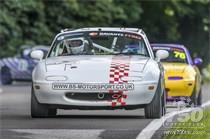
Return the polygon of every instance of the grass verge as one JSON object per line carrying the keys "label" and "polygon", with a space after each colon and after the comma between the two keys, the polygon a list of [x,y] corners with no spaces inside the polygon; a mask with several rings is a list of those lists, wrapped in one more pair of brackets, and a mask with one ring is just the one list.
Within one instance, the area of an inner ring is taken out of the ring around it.
{"label": "grass verge", "polygon": [[164,139],[210,139],[210,108],[204,108],[206,109],[199,108],[198,110],[190,112],[191,113],[186,113],[182,115],[177,118],[175,123],[172,124],[171,128],[167,131],[165,131],[163,135],[164,137]]}

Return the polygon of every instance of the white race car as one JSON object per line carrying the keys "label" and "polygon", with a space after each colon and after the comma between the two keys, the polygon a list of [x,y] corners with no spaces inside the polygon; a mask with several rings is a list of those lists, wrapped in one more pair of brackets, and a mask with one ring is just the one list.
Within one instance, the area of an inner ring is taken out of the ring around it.
{"label": "white race car", "polygon": [[56,115],[57,109],[84,109],[88,110],[99,109],[130,109],[145,108],[145,118],[160,118],[165,112],[165,99],[163,73],[163,69],[159,61],[162,59],[167,58],[168,52],[164,50],[157,51],[155,59],[148,40],[145,34],[141,29],[131,28],[81,28],[83,29],[67,30],[63,31],[56,36],[52,44],[49,52],[46,58],[43,60],[43,52],[38,50],[32,52],[31,56],[36,59],[40,59],[40,61],[33,71],[32,78],[31,111],[31,117],[44,117]]}

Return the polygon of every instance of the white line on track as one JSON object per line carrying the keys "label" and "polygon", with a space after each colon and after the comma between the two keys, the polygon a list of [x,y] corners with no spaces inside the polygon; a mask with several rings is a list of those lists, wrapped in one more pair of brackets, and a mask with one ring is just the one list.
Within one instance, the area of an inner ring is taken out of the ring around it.
{"label": "white line on track", "polygon": [[[172,118],[172,117],[183,113],[190,112],[194,110],[199,109],[199,107],[195,108],[197,107],[193,108],[187,108],[180,111],[174,111],[167,114],[166,115],[159,119],[155,119],[148,124],[139,134],[136,139],[150,139],[154,134],[163,124],[167,119]],[[210,101],[208,101],[201,106],[203,109],[203,107],[210,106]]]}
{"label": "white line on track", "polygon": [[102,132],[106,130],[90,129],[79,130],[65,129],[13,129],[9,131],[17,132],[21,134],[25,134],[25,136],[23,137],[31,139],[33,138],[44,139],[77,139],[97,139],[101,138],[99,137]]}

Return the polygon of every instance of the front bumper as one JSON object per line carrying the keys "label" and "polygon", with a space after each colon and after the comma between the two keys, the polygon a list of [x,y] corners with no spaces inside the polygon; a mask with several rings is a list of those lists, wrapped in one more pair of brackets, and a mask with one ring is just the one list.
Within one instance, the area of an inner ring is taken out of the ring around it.
{"label": "front bumper", "polygon": [[167,96],[172,98],[173,97],[183,97],[181,96],[186,97],[191,96],[194,88],[194,80],[187,80],[181,79],[183,80],[165,80],[165,86],[167,94]]}
{"label": "front bumper", "polygon": [[[74,92],[67,90],[56,90],[52,88],[52,86],[53,82],[45,81],[41,81],[43,82],[33,82],[33,86],[35,94],[36,97],[39,103],[44,104],[56,105],[73,106],[97,106],[101,107],[106,106],[112,106],[112,101],[108,100],[96,100],[72,99],[65,94],[70,93],[96,93],[94,92],[81,91],[79,92]],[[142,105],[147,104],[151,102],[156,92],[158,82],[151,81],[147,81],[147,82],[134,83],[135,90],[125,91],[123,94],[127,96],[127,97],[123,99],[123,101],[126,106],[137,105]],[[154,86],[154,87],[153,91],[148,89],[150,85]],[[121,106],[122,102],[121,104],[117,104],[116,106]],[[103,93],[109,93],[108,91],[106,92],[103,91]],[[101,93],[100,90],[97,92]]]}

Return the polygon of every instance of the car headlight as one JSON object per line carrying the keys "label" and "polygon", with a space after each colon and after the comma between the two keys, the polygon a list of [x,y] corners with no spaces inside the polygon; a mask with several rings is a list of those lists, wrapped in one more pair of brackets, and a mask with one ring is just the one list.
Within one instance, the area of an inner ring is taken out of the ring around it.
{"label": "car headlight", "polygon": [[155,75],[153,72],[146,72],[143,77],[144,82],[145,81],[149,81],[154,80],[156,76]]}
{"label": "car headlight", "polygon": [[130,76],[128,77],[121,77],[120,80],[123,81],[135,82],[142,81],[142,76]]}
{"label": "car headlight", "polygon": [[45,79],[48,81],[66,81],[68,78],[65,76],[47,76]]}

